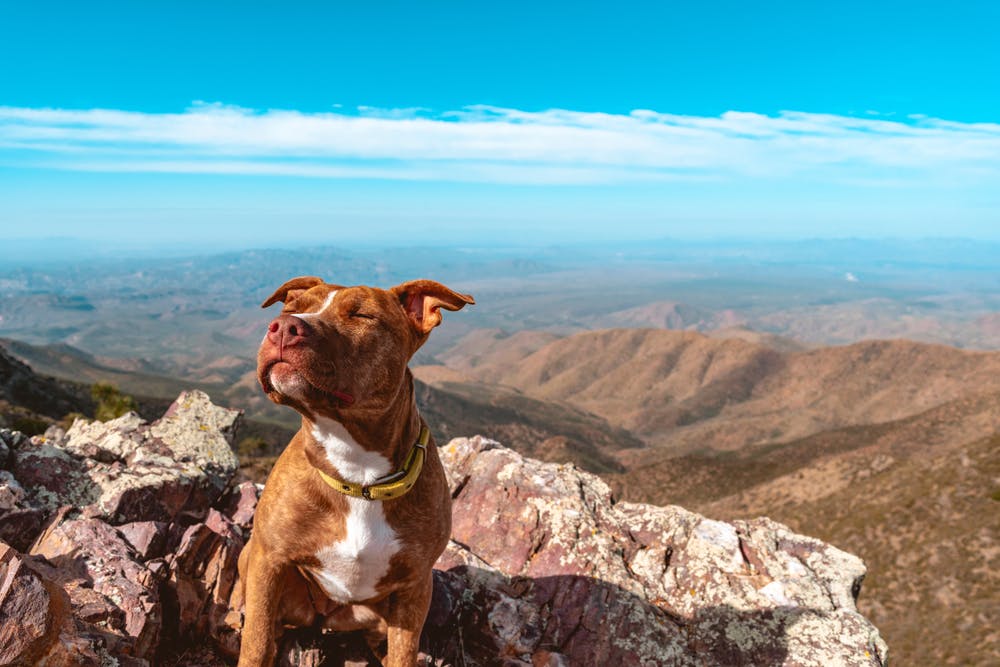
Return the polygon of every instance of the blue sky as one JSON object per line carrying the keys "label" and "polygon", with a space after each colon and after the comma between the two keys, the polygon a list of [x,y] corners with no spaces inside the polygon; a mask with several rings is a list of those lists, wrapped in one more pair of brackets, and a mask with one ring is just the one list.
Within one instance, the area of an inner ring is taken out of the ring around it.
{"label": "blue sky", "polygon": [[678,237],[953,236],[1000,239],[1000,3],[803,2],[629,3],[290,3],[174,2],[7,3],[0,16],[0,239],[53,235],[181,242],[269,241],[300,237],[328,242],[542,240]]}

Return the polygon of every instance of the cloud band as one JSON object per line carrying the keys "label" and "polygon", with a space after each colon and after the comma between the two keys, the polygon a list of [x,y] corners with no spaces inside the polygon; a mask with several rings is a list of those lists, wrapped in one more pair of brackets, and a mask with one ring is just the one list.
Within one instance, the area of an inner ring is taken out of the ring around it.
{"label": "cloud band", "polygon": [[603,184],[695,179],[831,179],[846,183],[914,186],[980,183],[1000,177],[1000,123],[966,123],[919,117],[900,120],[785,111],[775,116],[731,111],[716,117],[676,115],[639,110],[626,114],[589,113],[563,110],[531,111],[480,106],[436,114],[420,109],[383,110],[363,108],[356,113],[309,113],[281,110],[258,111],[215,104],[198,104],[181,113],[150,113],[102,109],[74,110],[0,107],[0,160],[7,164],[71,170],[270,175],[301,177],[460,181],[530,184]]}

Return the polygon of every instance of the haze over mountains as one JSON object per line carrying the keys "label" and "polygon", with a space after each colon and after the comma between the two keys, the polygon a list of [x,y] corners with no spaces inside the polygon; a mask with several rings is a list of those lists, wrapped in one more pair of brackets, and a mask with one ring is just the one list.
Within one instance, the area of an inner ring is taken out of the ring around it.
{"label": "haze over mountains", "polygon": [[[110,259],[13,266],[0,271],[0,346],[37,372],[64,380],[37,380],[67,405],[85,411],[86,384],[112,380],[144,405],[171,399],[183,388],[202,388],[221,403],[247,410],[254,432],[279,447],[298,418],[264,399],[254,379],[254,352],[271,313],[258,304],[289,276],[313,274],[341,284],[390,284],[427,276],[476,296],[477,306],[449,314],[414,361],[418,400],[438,439],[483,433],[536,458],[572,462],[603,475],[624,499],[678,504],[722,518],[764,514],[856,552],[873,565],[861,604],[885,634],[900,664],[985,664],[1000,651],[1000,635],[993,630],[1000,568],[1000,456],[1000,244],[938,240],[925,242],[865,241],[730,244],[660,243],[614,247],[337,249],[259,250],[181,258]],[[920,627],[938,629],[933,643],[923,641]],[[958,636],[980,637],[973,647]]]}
{"label": "haze over mountains", "polygon": [[389,285],[418,276],[430,276],[475,294],[481,307],[468,311],[432,340],[431,354],[472,328],[497,327],[509,332],[532,329],[562,333],[625,326],[713,329],[744,325],[757,332],[788,336],[808,344],[848,343],[863,338],[901,337],[973,348],[1000,348],[1000,270],[1000,243],[937,240],[924,242],[822,241],[777,244],[664,242],[645,245],[483,248],[392,248],[376,250],[325,248],[244,251],[190,257],[136,258],[133,254],[52,264],[41,254],[34,265],[6,262],[0,272],[0,335],[38,343],[66,342],[92,354],[123,358],[142,357],[169,370],[201,368],[189,359],[199,353],[216,364],[223,356],[251,354],[259,338],[259,303],[288,276],[313,274],[338,283]]}

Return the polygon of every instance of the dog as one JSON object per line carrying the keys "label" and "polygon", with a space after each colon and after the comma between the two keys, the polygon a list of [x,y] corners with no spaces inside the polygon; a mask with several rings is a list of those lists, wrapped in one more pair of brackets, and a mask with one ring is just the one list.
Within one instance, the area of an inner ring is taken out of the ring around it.
{"label": "dog", "polygon": [[370,637],[387,638],[386,666],[414,666],[432,591],[432,566],[446,547],[451,529],[451,499],[445,474],[428,429],[417,410],[409,361],[441,320],[441,309],[456,311],[475,301],[432,280],[413,280],[388,289],[328,284],[318,277],[297,277],[283,284],[261,307],[284,302],[282,311],[269,325],[258,353],[258,380],[271,401],[292,407],[302,415],[302,426],[274,465],[257,506],[251,538],[240,554],[234,608],[244,610],[238,667],[270,667],[274,662],[281,628],[311,626],[340,631],[365,630]]}

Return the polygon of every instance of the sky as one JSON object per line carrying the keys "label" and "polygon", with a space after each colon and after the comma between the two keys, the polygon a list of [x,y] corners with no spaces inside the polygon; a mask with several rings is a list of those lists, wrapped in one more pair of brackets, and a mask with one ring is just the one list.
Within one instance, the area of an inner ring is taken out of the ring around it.
{"label": "sky", "polygon": [[183,244],[260,245],[271,243],[478,243],[663,238],[1000,237],[1000,2],[716,2],[710,3],[224,2],[171,2],[5,3],[0,12],[0,240],[57,237]]}

